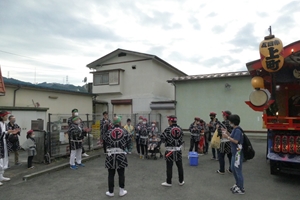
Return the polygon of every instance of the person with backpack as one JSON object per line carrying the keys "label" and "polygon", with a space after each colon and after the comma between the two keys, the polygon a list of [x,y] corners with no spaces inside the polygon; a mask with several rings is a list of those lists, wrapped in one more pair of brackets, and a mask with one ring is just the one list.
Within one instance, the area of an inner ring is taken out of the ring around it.
{"label": "person with backpack", "polygon": [[224,130],[222,134],[223,138],[227,138],[231,143],[231,151],[232,155],[231,164],[231,169],[233,173],[235,180],[235,184],[231,187],[230,191],[231,190],[233,194],[245,194],[244,184],[244,180],[242,171],[243,157],[243,141],[244,143],[243,131],[239,126],[240,122],[240,118],[238,115],[234,114],[229,116],[228,120],[229,120],[230,125],[233,129],[229,137],[229,132],[225,131]]}

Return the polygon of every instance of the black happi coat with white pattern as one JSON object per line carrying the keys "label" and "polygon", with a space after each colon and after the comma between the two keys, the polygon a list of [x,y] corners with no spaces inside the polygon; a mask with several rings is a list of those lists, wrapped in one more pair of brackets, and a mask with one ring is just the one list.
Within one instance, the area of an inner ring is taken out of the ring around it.
{"label": "black happi coat with white pattern", "polygon": [[[164,142],[166,147],[181,147],[183,143],[183,132],[181,128],[181,127],[176,124],[173,124],[164,130],[164,132],[160,135],[162,142]],[[173,151],[173,153],[169,156],[167,157],[166,155],[171,152],[167,150],[166,149],[165,155],[165,159],[168,161],[177,161],[182,160],[182,152],[181,150],[177,151]]]}
{"label": "black happi coat with white pattern", "polygon": [[191,139],[195,141],[196,142],[200,141],[200,134],[203,128],[202,127],[200,124],[196,124],[195,126],[195,123],[192,123],[189,128],[189,130],[191,133]]}
{"label": "black happi coat with white pattern", "polygon": [[[21,149],[19,142],[19,137],[17,136],[20,136],[20,132],[16,133],[18,134],[13,134],[8,137],[7,144],[8,148],[8,152],[16,151]],[[15,124],[8,123],[7,127],[9,131],[10,130],[14,130],[20,128],[18,125],[19,124],[13,123]],[[12,142],[8,139],[11,137],[15,137],[16,141],[14,142]]]}
{"label": "black happi coat with white pattern", "polygon": [[148,145],[148,140],[149,134],[151,127],[146,124],[142,124],[140,127],[139,134],[139,141],[140,145]]}
{"label": "black happi coat with white pattern", "polygon": [[139,135],[140,129],[143,124],[142,123],[138,123],[135,127],[135,139],[139,140]]}
{"label": "black happi coat with white pattern", "polygon": [[[107,149],[115,148],[119,148],[123,150],[125,152],[126,147],[127,147],[131,140],[128,133],[125,129],[117,125],[103,135],[103,139],[106,143],[107,147]],[[107,154],[106,156],[105,163],[105,167],[109,169],[118,169],[127,167],[128,165],[126,154],[122,153],[116,154],[111,153],[113,154]]]}
{"label": "black happi coat with white pattern", "polygon": [[82,147],[82,140],[86,134],[86,133],[80,123],[79,125],[77,124],[73,123],[69,125],[69,129],[68,131],[70,139],[71,149],[72,150],[81,149]]}
{"label": "black happi coat with white pattern", "polygon": [[103,118],[100,123],[100,134],[101,132],[100,138],[103,139],[103,137],[106,133],[108,131],[111,129],[112,129],[113,126],[110,119],[107,119]]}

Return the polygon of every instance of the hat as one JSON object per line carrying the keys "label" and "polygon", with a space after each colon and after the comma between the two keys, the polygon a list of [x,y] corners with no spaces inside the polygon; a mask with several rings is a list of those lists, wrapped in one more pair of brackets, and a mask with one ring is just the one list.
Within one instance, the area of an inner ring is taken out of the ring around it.
{"label": "hat", "polygon": [[232,113],[229,111],[222,111],[224,117],[225,116],[230,116]]}
{"label": "hat", "polygon": [[122,116],[117,116],[113,118],[113,124],[115,125],[120,123],[122,118]]}
{"label": "hat", "polygon": [[200,118],[199,117],[195,117],[194,120],[196,121],[200,121]]}
{"label": "hat", "polygon": [[6,111],[1,111],[0,113],[0,117],[3,117],[9,114],[12,114],[10,112]]}
{"label": "hat", "polygon": [[139,119],[144,119],[143,116],[139,116]]}
{"label": "hat", "polygon": [[76,108],[71,111],[73,113],[78,112],[78,108],[77,110]]}
{"label": "hat", "polygon": [[148,121],[147,118],[143,118],[143,121]]}
{"label": "hat", "polygon": [[27,133],[27,135],[34,133],[33,132],[33,130],[29,130]]}
{"label": "hat", "polygon": [[214,112],[210,112],[209,116],[215,116],[218,115]]}
{"label": "hat", "polygon": [[177,117],[174,115],[170,115],[172,116],[167,116],[168,120],[169,121],[173,122],[177,122]]}

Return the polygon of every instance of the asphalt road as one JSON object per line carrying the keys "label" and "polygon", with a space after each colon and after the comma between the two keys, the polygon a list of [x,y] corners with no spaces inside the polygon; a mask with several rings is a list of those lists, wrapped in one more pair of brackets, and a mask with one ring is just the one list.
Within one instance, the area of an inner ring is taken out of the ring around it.
{"label": "asphalt road", "polygon": [[[218,168],[218,161],[210,160],[211,154],[199,157],[199,165],[195,167],[189,165],[189,161],[187,157],[188,149],[186,146],[184,160],[185,186],[179,186],[176,166],[174,164],[173,173],[173,186],[169,188],[162,187],[161,183],[165,181],[165,163],[163,159],[153,160],[140,160],[136,154],[128,155],[129,162],[129,166],[126,170],[126,187],[128,194],[123,197],[118,197],[118,180],[116,174],[115,183],[115,197],[108,197],[104,194],[107,190],[107,171],[104,167],[104,156],[87,162],[85,167],[75,171],[68,168],[55,172],[37,177],[24,183],[18,179],[14,179],[0,187],[0,200],[51,200],[55,199],[74,200],[120,198],[134,200],[139,200],[143,199],[156,200],[172,199],[176,200],[189,199],[219,200],[245,199],[254,200],[273,199],[271,200],[299,199],[300,195],[300,176],[292,176],[286,175],[274,176],[269,174],[269,166],[265,158],[266,140],[251,140],[256,151],[256,158],[243,164],[246,194],[242,195],[232,194],[229,189],[234,184],[234,177],[230,174],[220,175],[215,172]],[[228,160],[227,160],[226,167],[228,167]]]}

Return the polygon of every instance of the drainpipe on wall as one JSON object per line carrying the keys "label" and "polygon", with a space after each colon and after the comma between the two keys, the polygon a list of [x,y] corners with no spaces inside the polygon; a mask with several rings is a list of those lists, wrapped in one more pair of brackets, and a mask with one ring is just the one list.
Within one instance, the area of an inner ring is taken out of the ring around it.
{"label": "drainpipe on wall", "polygon": [[13,103],[13,107],[15,107],[16,101],[16,92],[21,88],[19,84],[17,88],[17,89],[14,90]]}

